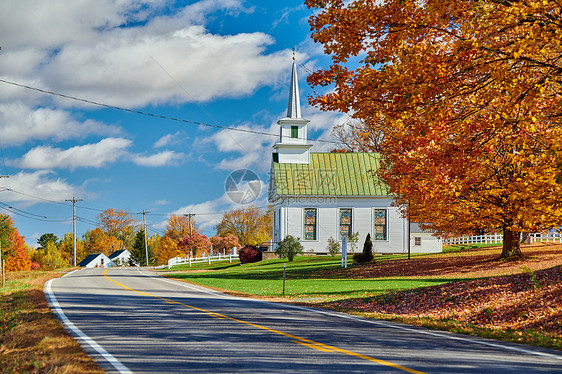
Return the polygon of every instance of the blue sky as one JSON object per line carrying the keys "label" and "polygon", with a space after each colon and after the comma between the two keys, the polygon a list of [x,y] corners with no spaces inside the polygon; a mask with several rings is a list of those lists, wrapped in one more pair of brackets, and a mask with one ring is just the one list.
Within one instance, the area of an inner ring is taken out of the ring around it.
{"label": "blue sky", "polygon": [[[200,1],[130,0],[34,1],[4,0],[0,3],[0,79],[109,105],[200,123],[278,134],[277,120],[286,114],[293,45],[296,51],[303,117],[309,119],[309,138],[330,139],[332,127],[345,121],[345,115],[324,113],[308,105],[306,99],[313,91],[306,83],[307,73],[330,64],[320,47],[312,42],[307,21],[312,12],[299,1],[204,0]],[[267,208],[267,186],[272,146],[278,138],[151,117],[97,106],[42,93],[0,82],[0,173],[11,177],[0,179],[0,211],[10,214],[27,243],[35,246],[39,235],[51,232],[60,237],[72,230],[72,204],[64,201],[73,197],[84,199],[77,203],[77,235],[93,228],[100,212],[108,208],[137,212],[150,211],[146,218],[150,233],[163,233],[169,214],[196,213],[195,219],[204,233],[211,236],[223,212],[245,206],[232,202],[225,193],[225,181],[232,171],[247,168],[257,173],[264,185],[261,194],[252,204],[261,208]],[[314,143],[313,151],[327,151],[334,145]],[[134,215],[140,224],[143,216]]]}

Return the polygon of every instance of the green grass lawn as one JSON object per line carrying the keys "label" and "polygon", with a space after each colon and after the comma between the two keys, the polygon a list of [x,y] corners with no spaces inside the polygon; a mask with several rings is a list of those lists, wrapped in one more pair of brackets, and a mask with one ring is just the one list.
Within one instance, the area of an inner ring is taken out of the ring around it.
{"label": "green grass lawn", "polygon": [[[268,260],[256,263],[240,265],[239,263],[198,264],[191,267],[183,265],[171,268],[174,270],[191,270],[186,272],[165,274],[169,277],[183,279],[202,285],[256,295],[273,297],[282,296],[283,288],[283,263],[287,264],[286,269],[285,296],[292,298],[334,300],[342,298],[374,296],[383,293],[444,283],[451,280],[429,278],[425,279],[396,278],[374,279],[333,278],[325,275],[330,271],[341,267],[341,257],[299,257],[290,263],[283,260]],[[390,256],[377,256],[377,260],[390,258]],[[394,258],[401,258],[405,256],[391,256]]]}

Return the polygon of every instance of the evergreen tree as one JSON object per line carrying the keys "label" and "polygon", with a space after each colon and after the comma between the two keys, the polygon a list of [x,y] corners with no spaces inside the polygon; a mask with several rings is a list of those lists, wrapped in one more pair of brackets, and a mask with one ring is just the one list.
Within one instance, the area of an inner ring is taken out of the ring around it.
{"label": "evergreen tree", "polygon": [[[142,228],[135,236],[131,250],[130,249],[131,255],[129,261],[129,265],[134,266],[146,266],[146,255],[144,231]],[[148,250],[148,261],[149,265],[155,265],[156,261],[152,252],[152,249],[149,245]]]}
{"label": "evergreen tree", "polygon": [[52,233],[46,233],[41,235],[41,237],[36,242],[40,245],[38,246],[44,250],[46,249],[48,243],[52,243],[56,245],[58,241],[58,237]]}

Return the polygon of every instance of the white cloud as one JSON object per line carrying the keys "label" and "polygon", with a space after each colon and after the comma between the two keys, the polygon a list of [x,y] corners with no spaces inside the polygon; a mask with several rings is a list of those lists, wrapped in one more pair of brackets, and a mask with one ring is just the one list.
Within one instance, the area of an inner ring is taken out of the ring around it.
{"label": "white cloud", "polygon": [[[200,141],[204,144],[213,144],[215,148],[221,152],[229,153],[231,157],[224,157],[215,167],[221,170],[234,170],[242,168],[252,168],[259,172],[266,172],[271,166],[271,155],[274,151],[273,144],[278,141],[278,137],[261,134],[255,134],[226,130],[222,130]],[[308,127],[309,139],[336,140],[330,135],[334,125],[345,122],[347,116],[341,113],[329,112],[320,112],[309,106],[304,106],[303,111],[303,117],[310,120]],[[270,134],[278,134],[280,130],[276,119],[272,121],[269,128],[249,123],[236,127],[241,129]],[[309,141],[313,145],[312,152],[326,152],[336,147],[334,143],[327,142]],[[282,118],[285,113],[279,113],[277,117]]]}
{"label": "white cloud", "polygon": [[159,148],[164,147],[170,145],[179,143],[181,138],[181,133],[182,132],[178,131],[176,133],[172,134],[168,134],[163,136],[157,141],[153,144],[153,148]]}
{"label": "white cloud", "polygon": [[162,166],[177,165],[179,161],[184,160],[184,154],[172,151],[164,151],[153,155],[148,156],[134,155],[133,158],[133,162],[140,166],[157,167]]}
{"label": "white cloud", "polygon": [[[8,43],[2,45],[1,73],[13,80],[48,89],[119,106],[138,107],[154,103],[206,101],[221,97],[237,97],[251,94],[260,86],[271,84],[285,70],[289,60],[290,50],[266,54],[264,49],[274,42],[270,36],[260,32],[225,35],[212,34],[204,27],[205,17],[212,12],[235,13],[252,11],[244,8],[240,0],[206,0],[194,3],[175,14],[153,17],[147,22],[146,16],[162,12],[165,1],[125,1],[93,0],[70,3],[66,1],[52,1],[30,5],[16,0],[0,2],[0,35],[12,35]],[[20,98],[22,89],[13,89],[3,95],[15,94],[14,98]],[[83,105],[66,99],[58,99],[61,105]],[[132,27],[118,27],[136,21]],[[62,18],[65,22],[53,22]]]}
{"label": "white cloud", "polygon": [[22,103],[0,103],[0,135],[3,144],[20,144],[26,141],[35,139],[40,140],[45,140],[49,139],[60,140],[83,137],[89,135],[116,135],[120,133],[120,129],[114,126],[110,126],[94,120],[88,120],[81,122],[74,119],[68,111],[45,108],[40,108],[34,109]]}
{"label": "white cloud", "polygon": [[[43,201],[42,199],[61,202],[73,196],[83,196],[85,193],[81,187],[72,186],[64,180],[55,177],[52,171],[41,170],[32,173],[20,172],[5,179],[2,179],[0,184],[4,189],[0,189],[0,195],[3,202],[23,202],[27,205],[32,205]],[[9,188],[11,191],[4,190]]]}
{"label": "white cloud", "polygon": [[130,140],[122,138],[106,138],[97,143],[83,145],[70,148],[66,150],[48,146],[39,146],[32,149],[28,152],[19,160],[17,160],[9,163],[22,168],[35,169],[42,169],[65,168],[74,169],[78,167],[93,167],[98,168],[103,166],[108,163],[114,162],[126,153],[126,149],[131,146],[132,142]]}

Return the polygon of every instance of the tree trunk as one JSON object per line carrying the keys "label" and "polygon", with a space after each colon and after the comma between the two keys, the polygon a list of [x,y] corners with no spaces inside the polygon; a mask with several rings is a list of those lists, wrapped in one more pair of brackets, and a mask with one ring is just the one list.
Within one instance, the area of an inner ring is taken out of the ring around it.
{"label": "tree trunk", "polygon": [[524,258],[520,248],[520,230],[515,230],[509,229],[504,226],[503,231],[503,244],[502,253],[499,259],[510,260],[514,260]]}

